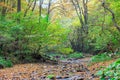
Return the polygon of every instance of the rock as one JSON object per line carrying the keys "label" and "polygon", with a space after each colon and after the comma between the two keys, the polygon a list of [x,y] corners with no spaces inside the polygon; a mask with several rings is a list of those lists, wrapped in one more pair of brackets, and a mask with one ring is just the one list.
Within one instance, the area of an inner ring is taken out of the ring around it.
{"label": "rock", "polygon": [[35,78],[31,78],[31,80],[37,80]]}
{"label": "rock", "polygon": [[19,80],[22,79],[18,76],[14,76],[13,75],[12,80]]}
{"label": "rock", "polygon": [[29,80],[25,78],[23,79],[21,80]]}
{"label": "rock", "polygon": [[42,76],[41,75],[40,80],[44,80],[46,77],[47,76]]}
{"label": "rock", "polygon": [[62,68],[66,68],[66,66],[62,66]]}
{"label": "rock", "polygon": [[97,78],[98,76],[94,74],[91,74],[92,78]]}
{"label": "rock", "polygon": [[47,66],[43,66],[43,68],[47,68]]}
{"label": "rock", "polygon": [[63,79],[70,78],[67,76],[65,76]]}
{"label": "rock", "polygon": [[79,76],[73,76],[69,79],[72,80],[84,80],[84,78]]}
{"label": "rock", "polygon": [[56,79],[62,79],[62,77],[60,76],[56,76]]}
{"label": "rock", "polygon": [[78,68],[77,72],[85,72],[83,70],[79,70]]}

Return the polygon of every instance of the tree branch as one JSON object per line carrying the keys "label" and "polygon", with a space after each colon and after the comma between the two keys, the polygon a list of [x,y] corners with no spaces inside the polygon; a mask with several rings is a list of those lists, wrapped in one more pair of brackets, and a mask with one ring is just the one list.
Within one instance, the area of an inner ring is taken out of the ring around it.
{"label": "tree branch", "polygon": [[112,17],[112,22],[113,22],[115,27],[116,27],[119,32],[120,32],[120,28],[117,23],[115,19],[115,15],[114,12],[105,5],[105,0],[102,2],[102,5],[104,8],[105,9],[111,13]]}

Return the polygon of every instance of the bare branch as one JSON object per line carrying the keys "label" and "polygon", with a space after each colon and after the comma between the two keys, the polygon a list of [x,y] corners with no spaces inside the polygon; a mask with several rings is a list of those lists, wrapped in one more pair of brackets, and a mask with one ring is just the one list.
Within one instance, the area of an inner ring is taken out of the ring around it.
{"label": "bare branch", "polygon": [[28,11],[32,5],[33,1],[32,2],[28,4],[28,8],[25,10],[24,17],[26,16]]}
{"label": "bare branch", "polygon": [[117,23],[115,19],[116,18],[114,12],[109,8],[105,5],[105,3],[106,5],[105,0],[103,0],[102,5],[104,8],[105,9],[110,12],[112,16],[112,20],[114,24],[114,25],[117,29],[120,33],[120,28]]}
{"label": "bare branch", "polygon": [[32,13],[34,11],[36,4],[36,0],[34,2],[34,4],[32,9]]}

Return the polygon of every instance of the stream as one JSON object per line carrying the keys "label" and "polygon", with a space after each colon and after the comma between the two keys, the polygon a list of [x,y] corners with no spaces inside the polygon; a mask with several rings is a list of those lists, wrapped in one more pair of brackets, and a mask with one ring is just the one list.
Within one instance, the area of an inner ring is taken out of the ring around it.
{"label": "stream", "polygon": [[23,64],[19,64],[15,65],[11,68],[0,69],[0,80],[96,80],[94,76],[88,68],[87,64],[89,63],[90,59],[91,58],[84,58],[80,59],[73,59],[61,60],[57,63],[59,64],[54,64],[54,65],[50,63],[33,63]]}
{"label": "stream", "polygon": [[[56,66],[58,66],[57,69],[59,66],[59,70],[61,70],[57,72],[60,72],[60,74],[52,77],[50,79],[45,77],[42,77],[41,80],[95,80],[92,78],[94,78],[92,73],[90,73],[90,72],[87,68],[87,66],[86,66],[89,61],[90,61],[89,58],[85,58],[87,59],[74,59],[60,60],[58,65]],[[50,73],[49,69],[47,72],[46,70],[47,74],[50,74],[49,71]],[[58,70],[54,70],[54,68],[52,68],[53,71],[57,71]]]}

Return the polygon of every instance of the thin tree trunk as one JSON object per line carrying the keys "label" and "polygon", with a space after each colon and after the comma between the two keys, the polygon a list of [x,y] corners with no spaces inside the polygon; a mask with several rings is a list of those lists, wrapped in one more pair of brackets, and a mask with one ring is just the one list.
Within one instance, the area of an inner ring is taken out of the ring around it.
{"label": "thin tree trunk", "polygon": [[[4,19],[6,14],[6,9],[8,9],[4,6],[3,5],[1,13],[2,17],[1,15],[2,18],[0,19]],[[1,0],[1,3],[2,1],[5,5],[5,0]]]}
{"label": "thin tree trunk", "polygon": [[25,10],[24,17],[26,16],[28,11],[32,5],[33,1],[32,2],[28,4],[28,8]]}
{"label": "thin tree trunk", "polygon": [[[21,0],[18,0],[17,3],[17,13],[21,12]],[[20,23],[20,14],[18,19],[17,17],[17,22]]]}
{"label": "thin tree trunk", "polygon": [[40,24],[41,15],[42,5],[42,1],[40,0],[39,3],[39,22]]}
{"label": "thin tree trunk", "polygon": [[112,17],[112,21],[114,24],[114,25],[119,32],[120,32],[120,25],[119,27],[115,19],[116,18],[114,12],[105,5],[106,4],[105,0],[103,0],[102,5],[104,8],[105,9],[111,13]]}
{"label": "thin tree trunk", "polygon": [[21,10],[21,0],[18,0],[17,3],[17,12],[20,12]]}
{"label": "thin tree trunk", "polygon": [[49,0],[48,7],[47,15],[48,17],[47,22],[49,22],[50,14],[50,12],[51,2],[53,0]]}
{"label": "thin tree trunk", "polygon": [[36,0],[34,2],[34,4],[32,9],[32,13],[34,11],[36,4]]}

